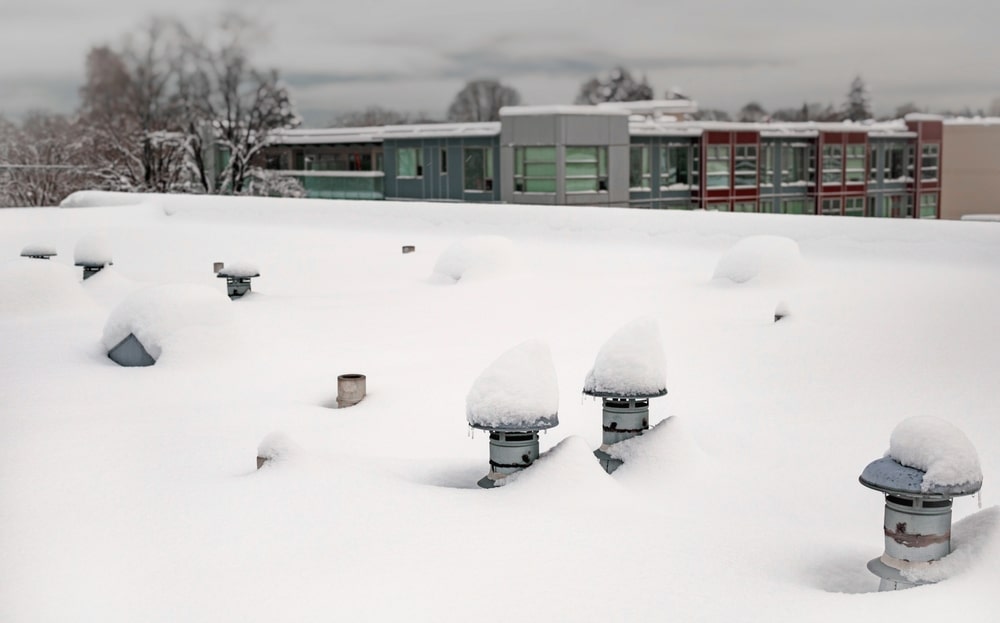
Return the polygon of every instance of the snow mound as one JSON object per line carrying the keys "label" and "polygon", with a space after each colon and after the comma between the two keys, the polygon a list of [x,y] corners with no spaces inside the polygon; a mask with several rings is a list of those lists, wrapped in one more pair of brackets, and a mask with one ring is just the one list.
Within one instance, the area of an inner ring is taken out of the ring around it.
{"label": "snow mound", "polygon": [[564,495],[554,497],[565,503],[577,496],[565,495],[569,491],[581,492],[576,501],[593,499],[592,495],[613,493],[615,485],[600,466],[586,440],[579,436],[569,436],[544,453],[528,468],[511,474],[505,478],[504,491],[515,492],[519,495],[526,491],[535,491],[541,498],[540,503],[553,503],[552,491],[561,491]]}
{"label": "snow mound", "polygon": [[57,255],[56,247],[46,244],[29,244],[24,247],[21,252],[21,256],[46,255],[51,255],[49,256]]}
{"label": "snow mound", "polygon": [[273,432],[264,437],[258,446],[257,457],[269,460],[282,460],[286,459],[300,450],[299,446],[282,432]]}
{"label": "snow mound", "polygon": [[110,241],[102,234],[91,234],[86,236],[78,241],[74,251],[74,264],[103,265],[112,264],[112,255]]}
{"label": "snow mound", "polygon": [[548,346],[541,341],[531,340],[510,349],[487,367],[474,383],[466,398],[466,411],[469,424],[474,427],[492,430],[540,430],[558,425],[558,385],[555,369]]}
{"label": "snow mound", "polygon": [[80,285],[79,270],[54,261],[43,261],[26,258],[20,258],[0,265],[0,315],[33,315],[45,311],[65,310],[75,306],[92,304]]}
{"label": "snow mound", "polygon": [[801,256],[798,242],[786,237],[771,235],[756,235],[746,237],[738,241],[721,257],[716,266],[712,279],[727,279],[733,282],[742,284],[753,279],[768,279],[786,276],[795,272],[801,264]]}
{"label": "snow mound", "polygon": [[605,393],[630,396],[649,396],[663,393],[666,389],[666,365],[658,323],[652,317],[641,317],[620,328],[601,348],[590,371],[585,380],[584,391],[588,393]]}
{"label": "snow mound", "polygon": [[231,320],[231,302],[226,296],[211,288],[191,285],[164,285],[144,289],[130,295],[111,312],[104,328],[102,343],[106,350],[111,350],[131,333],[135,336],[153,359],[159,359],[165,343],[170,337],[187,328],[225,325]]}
{"label": "snow mound", "polygon": [[69,195],[60,203],[60,207],[65,208],[108,207],[114,206],[137,205],[147,202],[148,198],[145,194],[102,191],[78,191]]}
{"label": "snow mound", "polygon": [[246,278],[259,276],[259,270],[256,264],[245,261],[238,261],[231,264],[226,264],[223,269],[219,271],[218,275],[227,277],[242,278]]}
{"label": "snow mound", "polygon": [[1000,507],[994,506],[975,513],[955,523],[952,528],[952,552],[927,566],[907,569],[900,572],[909,581],[938,582],[962,573],[972,567],[983,557],[994,537],[1000,521]]}
{"label": "snow mound", "polygon": [[504,236],[485,235],[465,238],[453,244],[440,255],[433,269],[434,275],[456,282],[463,279],[488,277],[503,272],[513,266],[515,262],[514,243]]}
{"label": "snow mound", "polygon": [[886,455],[904,466],[914,468],[925,472],[921,486],[923,491],[928,491],[934,487],[981,483],[983,478],[977,451],[962,431],[948,422],[932,416],[917,416],[904,420],[896,426],[890,437],[890,447]]}

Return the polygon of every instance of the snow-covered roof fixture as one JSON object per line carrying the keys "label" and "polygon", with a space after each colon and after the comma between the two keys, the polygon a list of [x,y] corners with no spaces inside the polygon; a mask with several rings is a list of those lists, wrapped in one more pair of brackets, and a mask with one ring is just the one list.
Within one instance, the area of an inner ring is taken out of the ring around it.
{"label": "snow-covered roof fixture", "polygon": [[178,333],[193,327],[222,325],[229,321],[231,311],[227,300],[211,288],[180,284],[151,287],[135,292],[120,303],[110,314],[104,328],[102,342],[109,358],[124,367],[137,367],[154,365],[162,353],[164,344],[176,339]]}
{"label": "snow-covered roof fixture", "polygon": [[338,408],[344,408],[352,406],[363,400],[366,394],[366,377],[364,374],[352,373],[342,374],[338,376],[338,389],[337,404]]}
{"label": "snow-covered roof fixture", "polygon": [[92,234],[79,240],[74,251],[74,264],[83,268],[83,279],[85,280],[102,270],[105,266],[113,264],[110,245],[106,238],[99,234]]}
{"label": "snow-covered roof fixture", "polygon": [[922,416],[905,419],[891,433],[889,453],[866,466],[859,478],[860,484],[885,494],[884,532],[885,538],[885,553],[867,563],[868,569],[881,579],[879,591],[900,590],[933,582],[932,575],[925,575],[932,564],[951,553],[952,498],[973,494],[980,490],[983,478],[976,450],[961,431],[946,421],[933,417]]}
{"label": "snow-covered roof fixture", "polygon": [[490,431],[490,472],[478,482],[480,487],[491,488],[505,484],[507,476],[531,465],[539,456],[538,432],[558,425],[558,384],[549,348],[543,342],[532,340],[523,343],[506,352],[485,369],[473,384],[466,400],[466,414],[470,427]]}
{"label": "snow-covered roof fixture", "polygon": [[613,473],[623,462],[611,456],[608,451],[610,446],[626,439],[641,435],[649,428],[649,398],[666,395],[666,369],[662,341],[656,319],[641,317],[620,328],[600,349],[593,367],[585,379],[583,394],[603,398],[603,435],[601,447],[594,452],[607,473]]}
{"label": "snow-covered roof fixture", "polygon": [[48,259],[53,256],[57,255],[56,248],[50,245],[38,244],[29,244],[23,248],[20,254],[23,257],[38,259]]}
{"label": "snow-covered roof fixture", "polygon": [[240,298],[251,291],[251,279],[255,277],[259,277],[259,271],[256,266],[247,262],[236,262],[220,269],[217,273],[217,278],[225,278],[227,281],[227,295],[233,300]]}

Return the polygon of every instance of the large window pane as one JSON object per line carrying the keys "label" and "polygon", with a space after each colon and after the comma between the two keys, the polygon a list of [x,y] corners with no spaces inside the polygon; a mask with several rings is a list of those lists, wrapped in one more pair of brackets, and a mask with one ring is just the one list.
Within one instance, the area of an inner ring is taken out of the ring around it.
{"label": "large window pane", "polygon": [[649,189],[651,176],[649,153],[649,147],[644,146],[632,146],[630,149],[630,188],[637,189]]}
{"label": "large window pane", "polygon": [[400,177],[420,177],[422,174],[421,160],[420,155],[421,150],[418,148],[401,148],[397,150],[397,175]]}
{"label": "large window pane", "polygon": [[555,147],[544,146],[542,147],[521,147],[515,148],[515,170],[514,174],[515,192],[527,192],[554,193],[556,188],[556,181]]}
{"label": "large window pane", "polygon": [[464,190],[488,191],[493,189],[492,182],[493,167],[492,160],[492,151],[486,148],[465,148],[463,165],[464,173]]}

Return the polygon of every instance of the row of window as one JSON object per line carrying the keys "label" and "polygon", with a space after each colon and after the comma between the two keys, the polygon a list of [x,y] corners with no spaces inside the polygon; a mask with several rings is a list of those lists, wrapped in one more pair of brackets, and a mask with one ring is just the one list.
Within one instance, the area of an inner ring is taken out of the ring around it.
{"label": "row of window", "polygon": [[[467,191],[493,191],[493,149],[485,147],[464,147],[462,154],[463,189]],[[397,160],[396,175],[400,178],[423,178],[424,170],[422,159],[423,148],[397,148]],[[444,148],[440,149],[439,167],[439,173],[443,175],[448,173],[448,150]]]}
{"label": "row of window", "polygon": [[[710,145],[705,150],[705,187],[711,188],[742,187],[756,187],[758,183],[758,145]],[[763,145],[760,184],[768,187],[775,176],[776,156],[780,153],[780,181],[782,185],[813,184],[815,180],[815,151],[806,144]],[[556,188],[556,148],[552,146],[515,147],[514,192],[554,193]],[[607,147],[566,147],[566,192],[594,192],[607,190]],[[690,144],[659,146],[658,170],[661,190],[687,189],[699,186],[699,146]],[[824,145],[822,151],[822,184],[862,183],[865,175],[865,145]],[[869,150],[869,179],[876,180],[880,160],[887,179],[905,178],[913,168],[913,150],[902,144],[888,144],[881,152],[874,147]],[[467,146],[463,151],[464,190],[487,191],[493,188],[493,149]],[[650,189],[652,183],[650,149],[648,145],[633,145],[630,150],[630,188],[638,190]],[[397,149],[397,176],[403,178],[423,177],[422,147]],[[937,179],[939,163],[939,144],[929,144],[922,147],[921,178],[925,180]],[[363,154],[356,157],[357,167],[343,170],[371,170],[371,154]],[[442,148],[439,161],[441,175],[448,172],[447,150]]]}
{"label": "row of window", "polygon": [[[882,196],[882,202],[878,201],[879,197],[874,195],[867,196],[867,210],[865,197],[825,198],[819,200],[819,215],[834,215],[909,218],[913,217],[913,197],[909,195],[896,195],[888,194]],[[777,212],[787,214],[816,214],[817,200],[812,198],[791,198],[780,200],[775,203],[768,201],[763,203],[769,206],[777,206]],[[938,197],[936,193],[922,193],[919,202],[920,218],[937,218]],[[737,201],[732,204],[732,212],[758,212],[758,205],[756,201]],[[730,211],[729,201],[708,202],[705,209],[719,211]],[[679,206],[689,210],[689,205]]]}

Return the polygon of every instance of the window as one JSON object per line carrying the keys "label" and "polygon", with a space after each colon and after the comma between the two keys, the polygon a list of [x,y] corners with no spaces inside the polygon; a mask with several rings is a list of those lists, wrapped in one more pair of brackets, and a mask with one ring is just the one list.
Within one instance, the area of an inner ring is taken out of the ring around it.
{"label": "window", "polygon": [[651,185],[651,171],[648,146],[643,145],[630,147],[630,180],[629,184],[631,189],[649,189]]}
{"label": "window", "polygon": [[422,173],[421,148],[399,148],[397,151],[397,176],[403,178],[417,178],[422,177]]}
{"label": "window", "polygon": [[757,203],[752,201],[748,202],[735,202],[733,210],[735,212],[757,212]]}
{"label": "window", "polygon": [[844,214],[847,216],[852,216],[859,217],[864,216],[865,197],[850,197],[845,199],[845,207]]}
{"label": "window", "polygon": [[838,198],[832,198],[830,199],[823,199],[821,202],[821,214],[826,215],[841,215],[841,200]]}
{"label": "window", "polygon": [[787,214],[811,214],[815,213],[815,205],[811,199],[786,199],[781,201],[781,212]]}
{"label": "window", "polygon": [[706,147],[706,186],[710,188],[729,187],[730,183],[730,147],[727,145],[715,145]]}
{"label": "window", "polygon": [[878,178],[878,150],[876,145],[872,144],[869,148],[869,180],[874,183]]}
{"label": "window", "polygon": [[738,145],[735,149],[735,186],[757,186],[757,172],[758,166],[757,159],[758,149],[756,145]]}
{"label": "window", "polygon": [[772,186],[774,182],[775,165],[775,161],[776,145],[764,145],[762,148],[762,169],[760,186]]}
{"label": "window", "polygon": [[809,165],[808,161],[809,157],[808,145],[789,145],[781,147],[781,181],[782,185],[805,185],[808,179]]}
{"label": "window", "polygon": [[912,181],[914,178],[915,162],[915,147],[909,144],[906,148],[906,160],[907,164],[906,173],[907,181]]}
{"label": "window", "polygon": [[565,148],[566,154],[566,192],[607,192],[607,147],[574,147],[568,146]]}
{"label": "window", "polygon": [[822,180],[823,184],[838,184],[842,183],[843,147],[840,145],[827,145],[823,147],[822,155]]}
{"label": "window", "polygon": [[465,147],[463,153],[464,191],[493,191],[493,154],[491,149],[483,148]]}
{"label": "window", "polygon": [[282,170],[287,169],[287,154],[282,152],[265,154],[265,168],[271,170]]}
{"label": "window", "polygon": [[846,170],[846,181],[849,183],[856,183],[863,182],[865,178],[865,146],[861,144],[847,145]]}
{"label": "window", "polygon": [[[936,180],[938,177],[939,155],[939,144],[928,144],[922,146],[921,167],[921,180]],[[923,205],[923,195],[921,198],[921,205]]]}
{"label": "window", "polygon": [[698,145],[669,145],[660,149],[660,186],[662,190],[685,189],[698,186]]}
{"label": "window", "polygon": [[870,217],[881,216],[881,214],[877,213],[878,197],[876,196],[869,196],[868,199],[867,210],[866,215]]}
{"label": "window", "polygon": [[920,218],[937,218],[938,198],[936,193],[924,193],[920,195]]}
{"label": "window", "polygon": [[442,148],[440,151],[440,174],[447,174],[448,170],[447,153],[448,153],[446,148]]}
{"label": "window", "polygon": [[545,147],[521,147],[515,148],[515,170],[514,174],[515,192],[556,193],[556,166],[555,147],[547,146]]}
{"label": "window", "polygon": [[898,181],[905,177],[904,144],[891,144],[886,147],[885,156],[885,171],[884,178],[888,180]]}
{"label": "window", "polygon": [[729,211],[729,205],[728,201],[724,202],[712,202],[707,204],[706,209],[710,211]]}
{"label": "window", "polygon": [[903,200],[902,205],[902,209],[899,216],[905,218],[912,218],[914,214],[914,199],[913,195],[907,195],[902,198]]}

